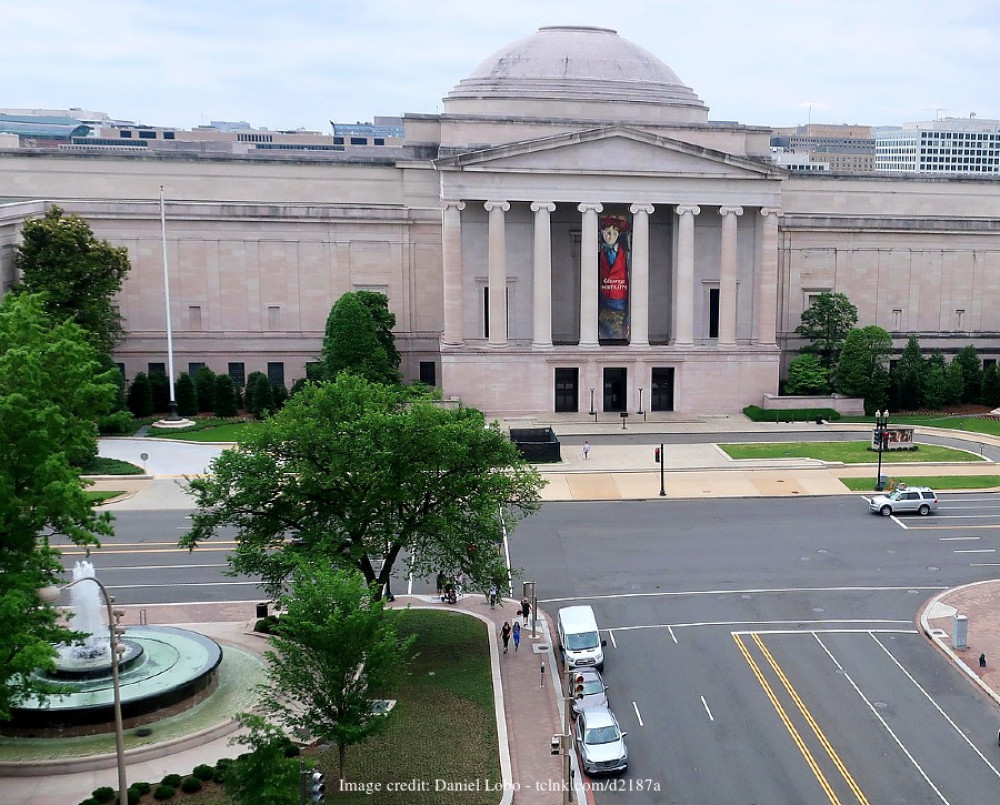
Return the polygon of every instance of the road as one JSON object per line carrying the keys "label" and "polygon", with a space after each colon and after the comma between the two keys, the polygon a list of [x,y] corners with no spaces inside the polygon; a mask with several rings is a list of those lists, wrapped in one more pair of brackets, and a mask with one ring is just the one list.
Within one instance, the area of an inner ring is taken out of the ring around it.
{"label": "road", "polygon": [[[632,769],[612,784],[620,790],[596,792],[596,802],[677,803],[994,802],[1000,781],[996,741],[1000,716],[919,634],[913,621],[922,603],[941,589],[996,576],[1000,535],[1000,497],[981,494],[942,494],[939,513],[933,517],[885,518],[870,515],[858,496],[831,497],[545,504],[538,515],[521,523],[511,540],[512,564],[538,583],[538,594],[550,613],[569,603],[592,603],[608,640],[606,674],[612,705],[629,735]],[[93,555],[100,576],[124,605],[262,599],[253,580],[224,577],[225,557],[234,544],[223,535],[189,554],[175,546],[188,524],[188,510],[118,511],[115,537]],[[70,566],[83,552],[68,548],[64,561]]]}

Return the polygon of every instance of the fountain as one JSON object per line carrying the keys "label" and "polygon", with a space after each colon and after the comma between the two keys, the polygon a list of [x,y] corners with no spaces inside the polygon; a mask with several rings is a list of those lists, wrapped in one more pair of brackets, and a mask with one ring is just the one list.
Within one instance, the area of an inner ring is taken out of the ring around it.
{"label": "fountain", "polygon": [[[24,698],[12,710],[12,720],[0,726],[0,732],[8,735],[42,737],[91,734],[114,731],[114,696],[110,630],[102,615],[101,587],[97,584],[80,583],[70,588],[73,613],[72,628],[86,636],[72,645],[59,645],[55,672],[36,671],[35,676],[50,694],[43,700],[36,697]],[[142,725],[183,711],[210,695],[217,683],[217,671],[222,659],[222,649],[215,641],[191,631],[172,627],[127,627],[119,641],[119,674],[122,717],[126,728]],[[73,582],[96,577],[92,562],[76,562],[73,572]]]}

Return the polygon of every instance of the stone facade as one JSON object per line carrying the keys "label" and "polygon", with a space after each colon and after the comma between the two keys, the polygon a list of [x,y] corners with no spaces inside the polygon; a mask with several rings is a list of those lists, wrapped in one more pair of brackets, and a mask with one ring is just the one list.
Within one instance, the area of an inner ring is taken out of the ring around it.
{"label": "stone facade", "polygon": [[[782,365],[799,345],[792,334],[812,293],[842,291],[858,306],[862,324],[879,323],[902,343],[910,333],[946,350],[976,342],[984,356],[999,353],[1000,309],[996,299],[1000,199],[995,181],[788,175],[769,161],[769,129],[709,122],[707,108],[664,63],[605,29],[546,28],[489,57],[444,100],[441,115],[406,115],[404,144],[378,156],[211,156],[164,151],[145,154],[59,153],[0,148],[0,283],[13,282],[13,255],[21,224],[54,203],[85,218],[98,236],[128,247],[133,267],[119,300],[130,337],[116,353],[128,376],[167,359],[159,190],[164,186],[175,368],[204,363],[217,371],[270,371],[290,385],[319,354],[326,315],[341,293],[363,289],[383,291],[390,298],[405,377],[432,379],[450,396],[495,415],[546,415],[555,411],[732,413],[777,391]],[[612,219],[624,227],[629,257],[625,314],[613,307],[601,251],[602,225]]]}

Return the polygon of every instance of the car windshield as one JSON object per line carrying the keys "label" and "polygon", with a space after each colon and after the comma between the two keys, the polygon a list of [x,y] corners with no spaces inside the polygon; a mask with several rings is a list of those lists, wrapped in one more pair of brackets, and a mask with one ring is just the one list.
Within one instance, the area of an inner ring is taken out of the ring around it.
{"label": "car windshield", "polygon": [[896,489],[889,493],[886,497],[891,500],[899,500],[902,494],[906,490],[900,489]]}
{"label": "car windshield", "polygon": [[585,681],[583,687],[583,693],[586,695],[598,694],[603,692],[604,688],[603,684],[598,680],[594,679]]}
{"label": "car windshield", "polygon": [[597,632],[584,632],[586,633],[566,634],[566,645],[568,649],[576,651],[581,650],[592,649],[599,646],[599,638]]}
{"label": "car windshield", "polygon": [[585,733],[584,742],[590,745],[604,744],[616,742],[619,738],[619,733],[616,727],[612,725],[587,729]]}

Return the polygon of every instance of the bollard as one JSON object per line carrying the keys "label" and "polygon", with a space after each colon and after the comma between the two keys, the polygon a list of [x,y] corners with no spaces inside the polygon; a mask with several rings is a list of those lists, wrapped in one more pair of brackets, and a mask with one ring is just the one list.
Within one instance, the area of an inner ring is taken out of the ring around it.
{"label": "bollard", "polygon": [[953,647],[957,649],[963,649],[968,647],[968,620],[967,615],[955,614],[953,624],[953,636],[952,634]]}
{"label": "bollard", "polygon": [[545,664],[543,660],[540,665],[540,688],[544,688],[545,672]]}
{"label": "bollard", "polygon": [[979,657],[979,667],[984,668],[987,666],[987,662],[985,653],[981,653]]}

